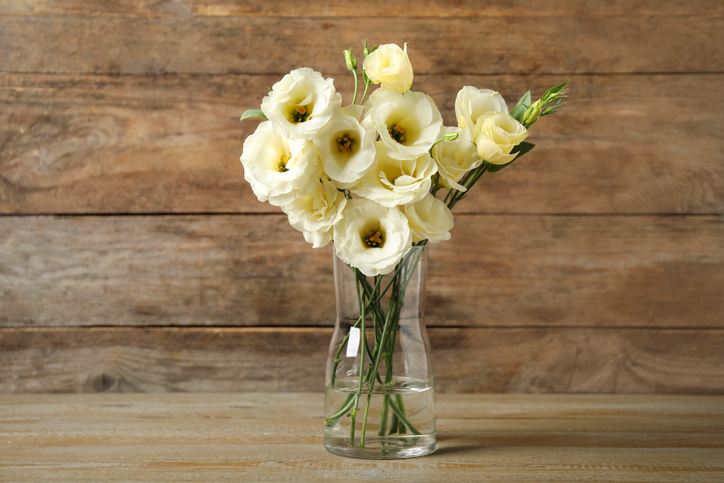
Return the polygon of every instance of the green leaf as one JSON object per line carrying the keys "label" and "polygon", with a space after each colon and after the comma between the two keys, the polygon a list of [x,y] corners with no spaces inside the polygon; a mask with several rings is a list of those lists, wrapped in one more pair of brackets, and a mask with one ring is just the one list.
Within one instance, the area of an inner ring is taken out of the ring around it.
{"label": "green leaf", "polygon": [[531,105],[531,94],[529,90],[527,93],[523,95],[514,108],[511,110],[510,115],[522,124],[524,120],[524,115],[525,113]]}
{"label": "green leaf", "polygon": [[[571,81],[569,80],[561,84],[551,88],[546,91],[542,97],[544,103],[551,100],[555,97],[556,98],[566,95],[567,89],[564,90],[565,86]],[[562,94],[559,96],[558,94]]]}
{"label": "green leaf", "polygon": [[258,117],[263,119],[268,120],[268,119],[261,110],[257,109],[252,109],[245,111],[242,115],[240,119],[242,121],[248,118]]}
{"label": "green leaf", "polygon": [[517,156],[510,162],[506,164],[500,165],[496,165],[492,164],[488,167],[487,172],[496,172],[508,166],[525,154],[532,150],[535,146],[534,144],[523,141],[512,150],[511,154],[517,153]]}

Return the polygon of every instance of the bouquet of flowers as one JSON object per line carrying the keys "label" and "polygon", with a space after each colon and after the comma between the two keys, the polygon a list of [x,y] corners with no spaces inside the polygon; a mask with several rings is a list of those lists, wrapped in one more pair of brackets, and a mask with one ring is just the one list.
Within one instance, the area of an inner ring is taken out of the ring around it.
{"label": "bouquet of flowers", "polygon": [[[336,255],[354,274],[359,305],[358,316],[348,332],[336,342],[337,351],[327,383],[335,386],[340,353],[354,329],[362,329],[362,348],[354,384],[336,409],[328,414],[326,426],[334,426],[345,416],[351,417],[349,445],[355,445],[355,421],[363,393],[368,395],[358,446],[364,447],[369,405],[374,390],[395,383],[391,370],[396,332],[407,285],[421,255],[411,248],[448,240],[454,223],[451,211],[486,172],[497,172],[529,152],[535,146],[526,141],[531,125],[560,108],[567,93],[566,83],[551,88],[533,103],[528,91],[510,111],[499,92],[467,86],[459,90],[455,103],[456,126],[446,126],[432,97],[412,90],[413,70],[405,47],[389,44],[371,48],[363,41],[362,79],[365,87],[360,99],[358,64],[351,48],[344,52],[345,63],[355,78],[353,102],[345,107],[332,82],[308,67],[291,71],[270,89],[259,110],[246,111],[241,118],[260,117],[265,120],[245,141],[241,158],[246,178],[258,199],[282,208],[291,223],[315,249],[333,243]],[[380,436],[392,433],[421,434],[406,417],[403,402],[388,396],[381,410],[385,421],[379,421]],[[366,99],[371,84],[381,85]]]}

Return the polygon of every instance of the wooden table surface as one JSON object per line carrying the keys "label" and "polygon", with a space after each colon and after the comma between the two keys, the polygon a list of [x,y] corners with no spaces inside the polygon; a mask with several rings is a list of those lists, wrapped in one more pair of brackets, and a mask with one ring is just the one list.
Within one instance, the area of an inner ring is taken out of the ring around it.
{"label": "wooden table surface", "polygon": [[560,481],[724,481],[724,396],[437,395],[438,449],[431,457],[393,461],[368,461],[342,458],[326,453],[322,443],[323,395],[306,393],[262,394],[177,394],[0,395],[0,481],[291,481],[295,482],[340,481]]}

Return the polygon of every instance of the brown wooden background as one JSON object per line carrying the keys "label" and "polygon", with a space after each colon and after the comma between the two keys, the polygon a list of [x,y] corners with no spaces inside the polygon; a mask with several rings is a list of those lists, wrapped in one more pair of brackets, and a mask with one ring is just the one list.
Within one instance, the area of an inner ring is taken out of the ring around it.
{"label": "brown wooden background", "polygon": [[534,95],[570,77],[570,105],[535,125],[530,140],[539,146],[515,166],[488,177],[458,209],[452,241],[433,247],[430,258],[428,317],[439,390],[457,392],[724,393],[724,4],[719,0],[394,1],[144,0],[0,0],[0,392],[320,390],[334,310],[330,249],[312,250],[278,210],[253,198],[238,160],[243,140],[257,123],[237,121],[244,109],[257,108],[268,87],[293,68],[308,66],[334,78],[347,103],[352,84],[340,51],[367,36],[372,44],[407,42],[415,71],[415,88],[433,95],[448,125],[454,123],[453,104],[457,90],[466,85],[498,89],[511,104],[530,87]]}

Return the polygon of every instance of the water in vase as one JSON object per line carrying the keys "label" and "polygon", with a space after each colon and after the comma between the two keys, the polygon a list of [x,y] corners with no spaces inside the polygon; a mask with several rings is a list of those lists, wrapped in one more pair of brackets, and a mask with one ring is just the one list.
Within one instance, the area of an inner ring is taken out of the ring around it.
{"label": "water in vase", "polygon": [[[358,379],[350,378],[335,381],[334,388],[327,387],[325,402],[325,445],[332,453],[359,458],[394,459],[420,456],[431,453],[435,448],[435,395],[433,387],[426,382],[395,378],[390,384],[377,384],[370,395],[367,387],[363,385],[361,394],[358,394]],[[356,430],[352,431],[352,422],[354,416]],[[358,397],[356,414],[353,410]]]}

